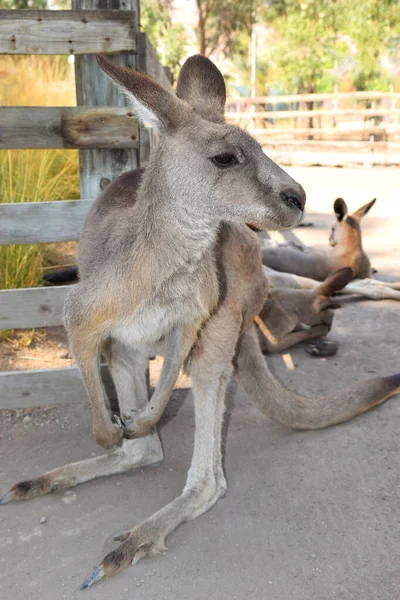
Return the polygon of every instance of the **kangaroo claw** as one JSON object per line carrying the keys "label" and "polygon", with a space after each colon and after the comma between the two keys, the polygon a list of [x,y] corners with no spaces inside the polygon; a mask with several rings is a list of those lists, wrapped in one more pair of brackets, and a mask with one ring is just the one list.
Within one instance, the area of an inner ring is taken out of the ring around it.
{"label": "kangaroo claw", "polygon": [[0,499],[0,505],[3,505],[7,503],[12,500],[10,492],[5,493]]}
{"label": "kangaroo claw", "polygon": [[84,582],[79,589],[79,591],[86,589],[101,580],[105,575],[103,567],[98,567]]}

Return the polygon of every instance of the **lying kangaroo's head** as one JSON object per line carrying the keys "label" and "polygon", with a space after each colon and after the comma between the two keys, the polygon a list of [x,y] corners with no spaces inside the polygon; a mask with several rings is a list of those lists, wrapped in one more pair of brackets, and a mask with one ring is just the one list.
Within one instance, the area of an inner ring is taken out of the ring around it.
{"label": "lying kangaroo's head", "polygon": [[97,56],[98,63],[108,76],[128,94],[139,117],[157,128],[160,133],[159,143],[150,160],[148,170],[152,175],[155,185],[162,188],[164,197],[172,199],[190,213],[196,213],[214,221],[227,220],[240,221],[260,229],[283,229],[293,226],[301,220],[305,203],[305,193],[302,187],[265,155],[259,144],[247,133],[238,127],[226,124],[224,120],[224,109],[226,97],[225,85],[222,75],[212,62],[201,56],[194,56],[188,59],[181,70],[177,85],[177,95],[170,93],[149,77],[132,69],[122,67],[101,56]]}
{"label": "lying kangaroo's head", "polygon": [[[346,267],[332,273],[324,282],[312,289],[273,288],[259,315],[265,326],[265,331],[270,332],[270,341],[275,339],[278,344],[287,334],[304,329],[309,329],[316,326],[325,325],[330,330],[334,314],[334,309],[339,308],[339,304],[332,300],[331,296],[344,288],[353,278],[352,270]],[[261,336],[261,344],[265,343]]]}
{"label": "lying kangaroo's head", "polygon": [[329,240],[330,245],[334,248],[334,265],[335,269],[347,266],[352,268],[353,272],[355,278],[360,278],[371,277],[372,272],[369,259],[362,246],[362,239],[360,223],[361,219],[366,215],[375,203],[376,199],[362,206],[349,216],[347,206],[345,202],[342,198],[337,198],[334,203],[334,210],[337,220],[337,224],[332,228]]}
{"label": "lying kangaroo's head", "polygon": [[348,214],[348,208],[346,202],[341,198],[337,198],[334,203],[333,207],[337,222],[332,228],[329,242],[331,246],[336,246],[340,241],[344,241],[350,236],[353,240],[357,239],[361,247],[361,234],[360,221],[369,211],[376,202],[376,198],[362,206],[351,215]]}

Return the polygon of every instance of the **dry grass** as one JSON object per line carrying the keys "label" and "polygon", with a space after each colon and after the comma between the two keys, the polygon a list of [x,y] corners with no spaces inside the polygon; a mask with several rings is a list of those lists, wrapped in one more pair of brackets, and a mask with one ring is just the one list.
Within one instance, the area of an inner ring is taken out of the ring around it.
{"label": "dry grass", "polygon": [[[79,175],[77,151],[67,150],[1,150],[0,155],[0,202],[6,203],[23,202],[39,202],[53,200],[79,198]],[[0,89],[0,106],[67,106],[76,104],[73,68],[63,56],[39,56],[15,57],[7,56],[0,58],[0,78],[2,82]],[[46,263],[47,247],[37,244],[20,246],[12,245],[0,247],[0,289],[9,289],[21,287],[33,287],[40,284],[42,268]]]}

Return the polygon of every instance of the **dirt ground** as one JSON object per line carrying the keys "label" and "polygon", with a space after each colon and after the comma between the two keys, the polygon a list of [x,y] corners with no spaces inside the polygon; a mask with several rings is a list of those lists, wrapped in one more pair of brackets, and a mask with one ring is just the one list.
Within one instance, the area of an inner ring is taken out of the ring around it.
{"label": "dirt ground", "polygon": [[[227,496],[205,515],[179,528],[167,540],[167,554],[144,560],[118,576],[79,594],[78,586],[112,546],[112,536],[138,523],[178,495],[184,484],[191,457],[194,427],[190,389],[176,390],[160,428],[166,458],[160,467],[91,482],[63,493],[0,507],[0,578],[1,598],[16,600],[72,600],[83,595],[90,600],[141,598],[148,600],[394,600],[400,596],[400,546],[398,536],[400,506],[399,397],[349,423],[319,432],[291,432],[269,420],[254,409],[245,395],[232,382],[227,398],[227,427],[225,451],[225,466],[229,487]],[[310,358],[301,345],[290,352],[294,368],[279,355],[267,360],[284,385],[306,395],[319,395],[370,377],[399,372],[400,305],[393,301],[376,302],[344,300],[329,337],[339,342],[339,353],[331,359]],[[332,219],[331,206],[336,196],[343,196],[353,209],[377,195],[378,201],[364,222],[364,244],[376,269],[399,276],[398,254],[400,217],[399,173],[390,169],[359,170],[294,168],[289,171],[305,186],[309,197],[306,219],[316,226],[295,231],[305,244],[325,245]],[[91,436],[90,413],[85,397],[80,405],[23,411],[0,411],[1,491],[6,491],[11,484],[60,465],[101,453]],[[54,354],[67,352],[63,341],[56,340]],[[17,358],[10,367],[19,367]]]}

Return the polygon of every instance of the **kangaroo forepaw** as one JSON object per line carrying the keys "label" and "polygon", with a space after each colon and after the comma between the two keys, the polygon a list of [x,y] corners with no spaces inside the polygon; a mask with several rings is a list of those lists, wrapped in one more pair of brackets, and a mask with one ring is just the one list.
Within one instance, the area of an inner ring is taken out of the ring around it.
{"label": "kangaroo forepaw", "polygon": [[145,419],[140,419],[139,415],[126,419],[122,421],[123,425],[123,437],[127,439],[134,439],[145,436],[147,434],[148,434],[154,423],[150,423]]}
{"label": "kangaroo forepaw", "polygon": [[110,449],[115,446],[121,441],[124,436],[124,423],[118,415],[113,415],[113,421],[106,424],[102,423],[99,425],[95,423],[93,427],[93,434],[98,445],[106,449]]}
{"label": "kangaroo forepaw", "polygon": [[85,581],[79,589],[84,590],[105,577],[110,577],[122,571],[130,565],[136,565],[140,559],[147,555],[154,556],[166,550],[164,538],[160,537],[155,533],[151,534],[149,530],[146,535],[139,525],[138,528],[126,532],[114,538],[115,541],[120,541],[121,543],[119,547],[111,552],[106,556],[101,564]]}

